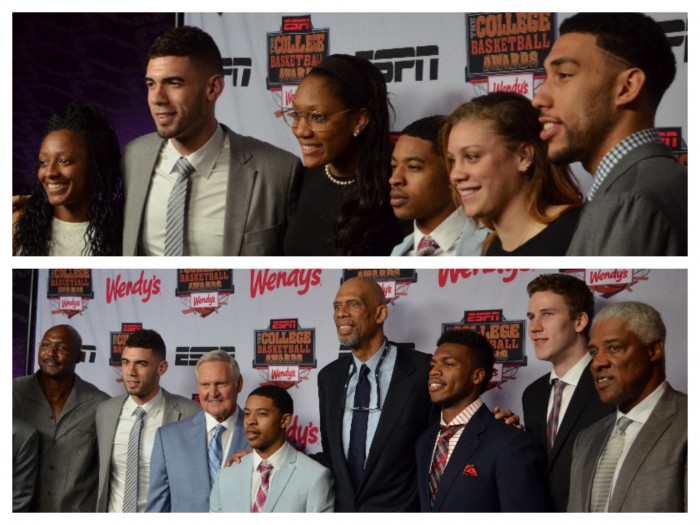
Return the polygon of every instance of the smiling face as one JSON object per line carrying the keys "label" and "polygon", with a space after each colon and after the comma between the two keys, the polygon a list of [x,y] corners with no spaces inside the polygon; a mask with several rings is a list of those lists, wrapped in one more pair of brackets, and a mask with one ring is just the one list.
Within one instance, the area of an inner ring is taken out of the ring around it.
{"label": "smiling face", "polygon": [[285,432],[291,421],[292,415],[282,413],[280,409],[276,407],[272,399],[264,396],[252,395],[247,399],[243,414],[244,418],[244,427],[249,445],[263,458],[267,458],[275,452],[285,443]]}
{"label": "smiling face", "polygon": [[595,323],[592,327],[588,349],[592,357],[591,370],[600,399],[606,403],[617,405],[622,412],[626,413],[650,394],[664,380],[663,367],[664,346],[661,341],[646,346],[634,332],[630,330],[627,322],[619,319],[609,319]]}
{"label": "smiling face", "polygon": [[581,161],[589,173],[594,173],[603,155],[615,145],[616,139],[611,145],[609,137],[615,124],[615,109],[612,97],[616,75],[622,68],[596,44],[596,35],[568,32],[556,41],[545,62],[547,77],[534,94],[533,103],[540,110],[543,129],[540,136],[548,145],[548,154],[553,163],[564,164]]}
{"label": "smiling face", "polygon": [[82,222],[87,220],[87,212],[90,202],[89,175],[89,164],[87,147],[83,138],[75,132],[63,129],[51,132],[43,139],[38,158],[38,178],[46,193],[48,201],[54,208],[54,215],[59,219],[70,222]]}
{"label": "smiling face", "polygon": [[521,155],[508,149],[501,138],[492,129],[486,120],[468,119],[455,124],[449,135],[447,146],[447,156],[451,166],[450,179],[457,190],[466,215],[472,217],[486,217],[497,223],[510,207],[519,206],[524,208],[529,183],[525,174],[519,171],[528,161]]}
{"label": "smiling face", "polygon": [[443,411],[443,419],[448,423],[460,412],[479,397],[480,385],[485,379],[484,369],[475,367],[470,356],[471,350],[464,345],[452,343],[443,343],[436,350],[431,360],[431,365],[428,382],[429,394],[433,403],[441,407]]}
{"label": "smiling face", "polygon": [[426,234],[431,232],[454,211],[449,180],[442,158],[433,151],[433,146],[430,141],[402,134],[395,145],[392,157],[392,173],[389,183],[391,187],[390,202],[396,217],[402,220],[415,220],[420,230]]}
{"label": "smiling face", "polygon": [[125,387],[127,392],[137,404],[141,405],[151,400],[158,392],[160,388],[159,382],[161,377],[167,369],[168,365],[167,361],[162,360],[149,348],[131,347],[125,346],[121,355],[122,374]]}
{"label": "smiling face", "polygon": [[371,282],[363,279],[354,278],[346,281],[340,288],[333,303],[334,319],[340,343],[349,347],[354,350],[378,349],[383,341],[383,323],[387,316],[387,307],[379,300],[378,293]]}
{"label": "smiling face", "polygon": [[234,413],[237,405],[237,397],[241,390],[243,385],[242,377],[234,378],[229,364],[224,361],[202,361],[197,370],[199,400],[203,410],[213,416],[217,421],[222,422]]}
{"label": "smiling face", "polygon": [[80,357],[80,345],[75,336],[66,325],[61,325],[50,328],[44,335],[39,345],[38,362],[41,373],[45,377],[57,380],[66,379],[73,376],[75,367]]}

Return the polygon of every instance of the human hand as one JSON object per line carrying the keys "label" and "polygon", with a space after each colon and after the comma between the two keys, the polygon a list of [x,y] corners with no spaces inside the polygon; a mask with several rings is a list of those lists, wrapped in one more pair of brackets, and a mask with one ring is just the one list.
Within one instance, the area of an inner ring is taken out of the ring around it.
{"label": "human hand", "polygon": [[230,467],[234,463],[240,464],[242,458],[247,455],[253,451],[244,449],[239,451],[238,451],[231,456],[224,464],[224,468]]}
{"label": "human hand", "polygon": [[503,410],[499,407],[495,406],[492,411],[496,419],[500,419],[504,421],[507,425],[512,425],[517,428],[522,429],[525,427],[520,423],[520,417],[518,414],[514,414],[511,410],[507,409]]}

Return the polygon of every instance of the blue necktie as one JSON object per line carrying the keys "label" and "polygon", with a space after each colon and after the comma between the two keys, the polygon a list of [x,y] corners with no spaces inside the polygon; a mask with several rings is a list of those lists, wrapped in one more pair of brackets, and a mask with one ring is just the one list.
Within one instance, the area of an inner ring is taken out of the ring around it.
{"label": "blue necktie", "polygon": [[222,451],[221,434],[226,428],[220,424],[215,427],[215,433],[210,442],[208,451],[209,465],[211,485],[213,486],[219,469],[221,468],[222,460]]}
{"label": "blue necktie", "polygon": [[[362,365],[360,371],[354,397],[354,406],[356,410],[353,412],[347,461],[351,477],[356,490],[358,489],[362,478],[366,456],[366,448],[370,394],[370,386],[368,378],[369,369],[366,365]],[[357,410],[357,408],[362,408],[365,410]]]}

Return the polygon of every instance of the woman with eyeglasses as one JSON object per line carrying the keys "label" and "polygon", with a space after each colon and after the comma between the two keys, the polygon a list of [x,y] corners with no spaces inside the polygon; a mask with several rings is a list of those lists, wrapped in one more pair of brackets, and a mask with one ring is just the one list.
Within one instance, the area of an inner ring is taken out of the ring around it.
{"label": "woman with eyeglasses", "polygon": [[291,215],[284,242],[284,255],[389,255],[392,248],[403,239],[401,225],[394,215],[389,203],[389,187],[391,148],[389,137],[389,104],[385,80],[381,72],[368,61],[354,56],[336,54],[330,56],[309,72],[297,89],[292,108],[283,109],[283,117],[299,141],[305,170],[300,189],[298,205]]}

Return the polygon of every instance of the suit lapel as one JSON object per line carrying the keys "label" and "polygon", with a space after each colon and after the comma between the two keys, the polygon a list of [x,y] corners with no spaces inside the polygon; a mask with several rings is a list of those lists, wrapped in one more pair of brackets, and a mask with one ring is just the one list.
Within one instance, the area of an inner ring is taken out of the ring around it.
{"label": "suit lapel", "polygon": [[133,173],[126,182],[127,188],[125,213],[129,216],[139,218],[134,221],[125,221],[129,226],[129,231],[124,233],[125,242],[133,243],[133,246],[125,247],[128,251],[127,255],[137,255],[139,247],[139,240],[144,216],[146,203],[155,167],[165,140],[161,139],[154,134],[154,138],[138,150],[128,168],[129,172]]}
{"label": "suit lapel", "polygon": [[583,509],[586,513],[590,509],[592,485],[595,472],[599,460],[603,452],[616,421],[616,416],[614,413],[602,420],[602,431],[594,433],[591,438],[590,445],[586,447],[584,442],[581,450],[585,453],[590,454],[591,460],[585,462],[582,468],[581,477],[585,486],[583,487],[584,493]]}
{"label": "suit lapel", "polygon": [[244,233],[257,175],[257,171],[248,166],[248,162],[252,157],[240,136],[223,125],[224,131],[228,134],[230,141],[229,174],[225,211],[226,217],[224,231],[224,255],[239,255],[243,241]]}
{"label": "suit lapel", "polygon": [[588,367],[586,367],[580,378],[557,432],[550,456],[550,464],[553,463],[561,448],[571,432],[592,395],[597,395],[593,382],[592,376]]}
{"label": "suit lapel", "polygon": [[164,401],[164,407],[163,420],[162,425],[172,422],[177,421],[181,418],[181,413],[179,409],[178,403],[176,398],[163,389]]}
{"label": "suit lapel", "polygon": [[343,423],[345,400],[343,396],[347,388],[347,384],[352,356],[347,356],[339,359],[337,371],[333,380],[336,384],[331,386],[327,391],[328,397],[325,405],[329,407],[328,414],[328,446],[334,450],[330,453],[330,457],[344,458],[339,462],[341,471],[337,472],[338,465],[334,465],[334,476],[344,478],[349,487],[352,483],[345,459],[345,453],[343,445],[343,435],[342,431]]}
{"label": "suit lapel", "polygon": [[238,406],[238,416],[234,424],[233,436],[227,452],[225,455],[226,458],[229,458],[235,453],[243,449],[248,448],[248,444],[245,436],[245,432],[243,426],[243,412]]}
{"label": "suit lapel", "polygon": [[278,470],[273,479],[269,490],[267,499],[263,508],[263,512],[273,512],[274,508],[287,485],[296,467],[297,456],[298,452],[289,444],[286,455],[282,458],[281,465]]}

